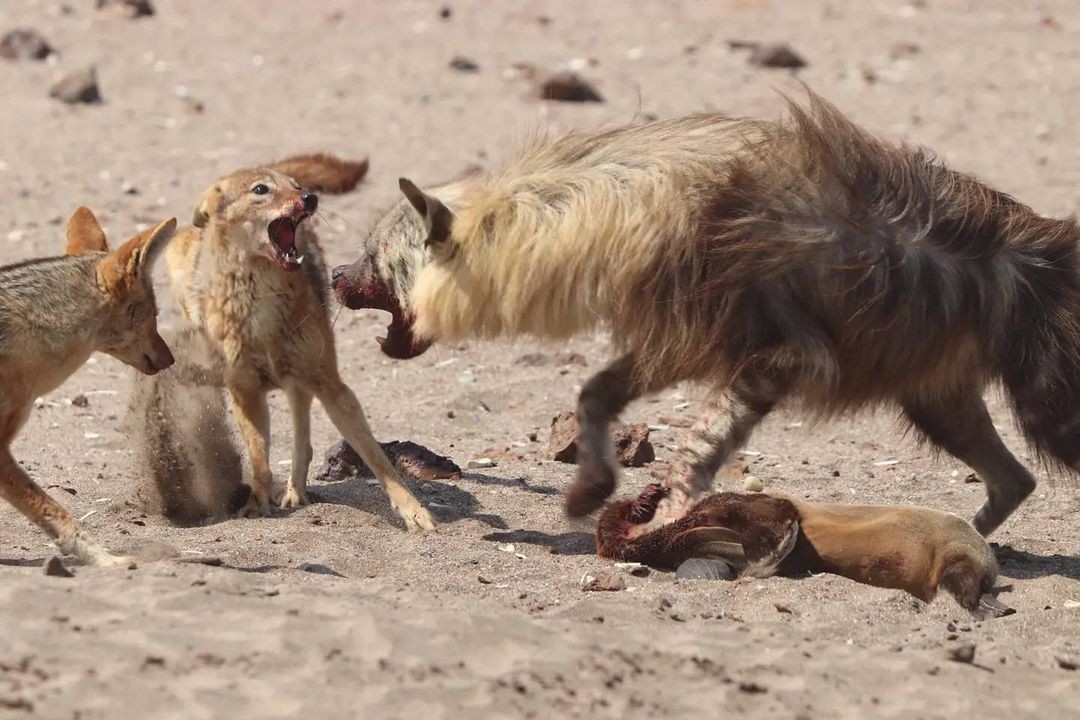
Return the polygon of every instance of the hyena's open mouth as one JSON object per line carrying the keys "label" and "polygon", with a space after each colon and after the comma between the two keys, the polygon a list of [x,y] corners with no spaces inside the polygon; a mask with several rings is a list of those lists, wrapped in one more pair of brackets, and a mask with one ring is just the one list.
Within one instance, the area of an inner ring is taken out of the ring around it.
{"label": "hyena's open mouth", "polygon": [[335,295],[339,303],[350,309],[375,309],[389,312],[392,318],[385,337],[377,337],[376,340],[384,354],[395,359],[408,359],[419,356],[430,347],[432,341],[418,339],[413,332],[414,316],[403,309],[395,294],[382,283],[375,280],[369,280],[365,282],[355,282],[349,278],[349,268],[339,267],[334,270],[332,283]]}
{"label": "hyena's open mouth", "polygon": [[268,239],[273,252],[274,258],[283,269],[288,271],[298,268],[303,260],[303,256],[298,254],[296,239],[297,230],[301,222],[310,216],[309,212],[304,211],[297,214],[279,217],[269,223],[267,229]]}

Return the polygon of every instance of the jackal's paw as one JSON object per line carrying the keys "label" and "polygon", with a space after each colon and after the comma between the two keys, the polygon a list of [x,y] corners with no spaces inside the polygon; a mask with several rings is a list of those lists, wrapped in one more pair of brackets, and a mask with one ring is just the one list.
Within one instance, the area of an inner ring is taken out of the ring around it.
{"label": "jackal's paw", "polygon": [[435,530],[437,524],[428,510],[417,501],[413,499],[413,502],[403,506],[396,504],[393,506],[395,511],[403,519],[407,532],[416,532],[431,531]]}
{"label": "jackal's paw", "polygon": [[311,503],[306,491],[300,491],[296,488],[290,485],[281,497],[279,503],[279,507],[283,509],[296,508],[308,505]]}
{"label": "jackal's paw", "polygon": [[270,505],[268,497],[258,497],[253,493],[249,498],[246,504],[238,513],[238,517],[247,518],[253,518],[266,517],[270,515]]}

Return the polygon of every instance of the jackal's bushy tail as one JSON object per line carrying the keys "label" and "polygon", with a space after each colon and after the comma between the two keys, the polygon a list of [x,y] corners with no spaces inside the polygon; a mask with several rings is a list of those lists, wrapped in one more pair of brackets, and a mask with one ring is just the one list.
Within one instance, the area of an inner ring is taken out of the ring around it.
{"label": "jackal's bushy tail", "polygon": [[341,159],[333,155],[324,153],[313,153],[293,156],[271,164],[267,167],[281,172],[293,178],[305,189],[332,194],[351,192],[366,175],[369,167],[368,160],[352,161]]}
{"label": "jackal's bushy tail", "polygon": [[250,490],[242,481],[243,474],[242,457],[232,437],[224,399],[222,361],[203,334],[195,328],[185,328],[171,340],[177,363],[168,372],[149,377],[137,377],[129,409],[129,418],[136,439],[136,501],[146,512],[163,516],[174,524],[188,525],[226,516],[240,509],[247,500]]}

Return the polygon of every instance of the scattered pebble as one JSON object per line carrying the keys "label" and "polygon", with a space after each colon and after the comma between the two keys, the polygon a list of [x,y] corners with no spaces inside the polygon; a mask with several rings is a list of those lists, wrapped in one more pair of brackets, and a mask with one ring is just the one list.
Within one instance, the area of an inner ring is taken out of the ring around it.
{"label": "scattered pebble", "polygon": [[593,86],[576,73],[568,71],[553,74],[541,80],[538,86],[538,96],[543,100],[580,103],[587,102],[604,102],[603,98]]}
{"label": "scattered pebble", "polygon": [[0,41],[0,57],[12,60],[44,60],[55,51],[43,36],[33,29],[15,29],[4,34]]}
{"label": "scattered pebble", "polygon": [[1080,659],[1073,657],[1067,657],[1059,654],[1055,659],[1061,669],[1072,671],[1080,670]]}
{"label": "scattered pebble", "polygon": [[971,664],[975,658],[976,646],[974,643],[964,643],[947,651],[947,657],[951,660],[958,663]]}
{"label": "scattered pebble", "polygon": [[748,475],[744,482],[744,489],[749,492],[759,493],[764,491],[764,484],[761,479],[753,475]]}
{"label": "scattered pebble", "polygon": [[627,584],[624,578],[620,575],[605,572],[601,572],[594,575],[586,574],[582,577],[581,584],[582,591],[589,592],[614,592],[626,589]]}
{"label": "scattered pebble", "polygon": [[89,406],[89,401],[88,397],[84,394],[80,393],[75,396],[71,399],[71,404],[76,407],[85,408]]}
{"label": "scattered pebble", "polygon": [[96,7],[98,11],[111,16],[123,19],[132,19],[152,16],[156,13],[150,0],[97,0]]}
{"label": "scattered pebble", "polygon": [[798,69],[808,66],[806,60],[787,44],[766,44],[757,46],[752,49],[748,60],[751,65],[767,68],[792,69]]}
{"label": "scattered pebble", "polygon": [[68,104],[97,104],[103,102],[97,81],[95,68],[91,66],[71,73],[63,77],[50,88],[49,96]]}
{"label": "scattered pebble", "polygon": [[61,560],[58,556],[54,555],[47,559],[43,566],[43,571],[46,576],[68,578],[74,577],[74,573],[63,565]]}
{"label": "scattered pebble", "polygon": [[458,55],[451,59],[449,63],[449,67],[454,70],[461,72],[479,72],[479,65],[474,61],[467,57]]}
{"label": "scattered pebble", "polygon": [[480,469],[496,467],[496,462],[489,458],[485,457],[481,457],[468,461],[467,466],[470,469]]}

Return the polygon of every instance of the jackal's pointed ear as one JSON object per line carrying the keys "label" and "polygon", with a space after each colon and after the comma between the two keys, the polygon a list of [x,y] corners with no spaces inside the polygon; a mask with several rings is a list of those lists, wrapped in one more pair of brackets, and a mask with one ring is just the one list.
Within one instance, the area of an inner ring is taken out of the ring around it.
{"label": "jackal's pointed ear", "polygon": [[428,233],[425,242],[426,246],[436,248],[441,246],[449,240],[454,216],[442,201],[422,191],[412,182],[405,178],[399,178],[399,187],[407,199],[423,220]]}
{"label": "jackal's pointed ear", "polygon": [[204,228],[208,223],[210,218],[219,208],[221,200],[221,190],[215,185],[206,189],[201,193],[196,201],[193,212],[192,224],[198,228]]}
{"label": "jackal's pointed ear", "polygon": [[140,234],[126,242],[105,258],[99,267],[99,271],[107,287],[118,292],[138,280],[149,280],[151,267],[174,234],[177,223],[175,218],[170,218],[157,226]]}
{"label": "jackal's pointed ear", "polygon": [[93,213],[88,208],[80,206],[75,210],[68,223],[66,233],[66,255],[78,255],[93,252],[104,252],[108,250],[108,244],[105,234]]}

